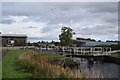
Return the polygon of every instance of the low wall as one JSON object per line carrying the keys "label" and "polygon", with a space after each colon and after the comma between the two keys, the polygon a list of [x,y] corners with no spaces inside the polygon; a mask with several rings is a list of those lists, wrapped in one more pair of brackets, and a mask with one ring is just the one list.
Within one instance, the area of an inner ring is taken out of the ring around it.
{"label": "low wall", "polygon": [[119,63],[120,63],[120,57],[107,56],[103,56],[106,58],[104,58],[106,62]]}

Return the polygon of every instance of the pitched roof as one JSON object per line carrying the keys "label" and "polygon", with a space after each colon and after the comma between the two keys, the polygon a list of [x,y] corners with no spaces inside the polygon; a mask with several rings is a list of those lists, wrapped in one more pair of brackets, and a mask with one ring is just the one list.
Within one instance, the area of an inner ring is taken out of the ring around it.
{"label": "pitched roof", "polygon": [[27,37],[27,35],[25,34],[0,34],[0,37]]}
{"label": "pitched roof", "polygon": [[94,42],[96,41],[84,40],[74,40],[72,41],[83,42]]}

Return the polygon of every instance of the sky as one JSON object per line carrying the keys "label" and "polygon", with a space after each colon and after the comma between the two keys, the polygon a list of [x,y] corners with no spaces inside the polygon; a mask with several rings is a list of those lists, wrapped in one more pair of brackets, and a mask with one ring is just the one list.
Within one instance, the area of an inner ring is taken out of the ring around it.
{"label": "sky", "polygon": [[44,40],[47,41],[51,41],[53,40],[58,41],[59,39],[59,35],[61,32],[61,28],[65,26],[68,27],[72,28],[75,33],[76,31],[76,35],[73,36],[73,40],[74,39],[77,37],[86,38],[90,38],[98,40],[104,40],[102,41],[109,40],[117,40],[118,38],[118,3],[116,2],[71,2],[73,3],[69,2],[3,2],[2,5],[2,20],[0,23],[0,32],[5,33],[10,33],[27,34],[29,39],[28,40],[33,42],[36,41],[40,41]]}
{"label": "sky", "polygon": [[[2,2],[68,2],[68,0],[2,0]],[[69,0],[69,2],[119,2],[119,0]]]}

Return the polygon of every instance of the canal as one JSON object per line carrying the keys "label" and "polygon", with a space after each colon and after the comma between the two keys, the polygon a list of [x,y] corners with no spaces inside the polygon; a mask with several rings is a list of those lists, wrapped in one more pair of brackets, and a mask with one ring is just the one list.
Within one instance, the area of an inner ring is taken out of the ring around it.
{"label": "canal", "polygon": [[78,74],[78,75],[82,73],[83,74],[91,77],[92,78],[118,78],[119,76],[118,77],[119,74],[118,69],[120,66],[119,64],[113,63],[109,63],[98,61],[89,62],[87,59],[83,58],[74,58],[76,57],[73,58],[75,62],[76,61],[80,62],[80,65],[76,67],[72,68],[73,71]]}
{"label": "canal", "polygon": [[[109,62],[99,61],[94,61],[90,62],[89,60],[85,58],[71,57],[74,61],[80,63],[78,66],[75,66],[71,68],[72,71],[76,73],[77,73],[77,75],[83,74],[89,76],[91,78],[120,78],[119,70],[120,64],[116,63],[109,63],[111,62],[107,63]],[[61,52],[56,52],[52,51],[51,53],[61,54],[59,53]]]}

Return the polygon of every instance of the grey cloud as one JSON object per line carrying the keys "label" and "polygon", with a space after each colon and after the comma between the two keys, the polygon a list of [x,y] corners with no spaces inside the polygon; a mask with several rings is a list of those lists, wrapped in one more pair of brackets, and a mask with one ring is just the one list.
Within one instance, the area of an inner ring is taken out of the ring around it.
{"label": "grey cloud", "polygon": [[38,27],[30,26],[26,26],[28,27],[22,27],[25,29],[32,28],[36,28]]}
{"label": "grey cloud", "polygon": [[8,19],[4,18],[3,20],[2,18],[2,24],[10,24],[16,22],[12,19]]}
{"label": "grey cloud", "polygon": [[[58,24],[68,25],[70,26],[75,24],[79,24],[82,26],[78,26],[71,27],[75,30],[80,30],[77,32],[79,32],[83,35],[105,35],[109,36],[109,34],[116,34],[118,18],[117,13],[118,15],[118,3],[116,2],[75,2],[69,3],[69,2],[64,3],[60,2],[56,3],[50,3],[48,2],[44,3],[38,2],[33,3],[35,2],[29,3],[31,2],[26,3],[22,2],[20,3],[16,3],[12,2],[14,3],[3,3],[3,19],[5,15],[6,16],[11,16],[9,15],[16,16],[28,16],[28,18],[23,20],[23,22],[27,22],[31,21],[36,22],[42,22],[47,24],[47,26],[43,28],[42,32],[45,33],[52,31],[54,29],[56,29],[62,26],[58,26]],[[94,25],[97,24],[102,24],[101,26],[99,25],[95,26],[91,28],[87,27],[90,25]],[[81,28],[85,26],[86,28],[83,29]],[[72,19],[72,24],[71,22]],[[75,29],[76,28],[78,29]]]}
{"label": "grey cloud", "polygon": [[107,35],[118,34],[117,29],[116,27],[108,25],[96,25],[94,26],[93,24],[93,27],[88,27],[81,29],[79,29],[79,33],[85,35],[90,35],[88,36],[92,35],[101,36],[99,35],[103,36],[101,35]]}
{"label": "grey cloud", "polygon": [[89,11],[95,13],[117,13],[118,7],[118,3],[116,2],[109,2],[105,3],[107,2],[96,3],[96,2],[92,4],[87,4],[92,7],[89,7]]}
{"label": "grey cloud", "polygon": [[[101,21],[106,20],[104,19],[108,18],[106,13],[111,13],[108,15],[115,13],[116,13],[115,16],[117,16],[117,3],[113,2],[109,3],[108,1],[108,3],[104,2],[98,3],[94,2],[96,3],[89,2],[85,3],[86,2],[81,3],[83,2],[78,3],[74,2],[76,3],[62,3],[58,2],[60,3],[3,3],[3,12],[4,14],[2,15],[14,15],[21,16],[19,15],[32,16],[38,16],[41,18],[37,19],[35,17],[31,17],[34,18],[33,21],[42,22],[47,22],[49,24],[67,23],[69,23],[71,19],[72,20],[74,21],[72,22],[80,22],[89,20],[90,21],[97,21],[95,20],[99,21],[101,20]],[[110,21],[111,20],[112,22],[111,18],[107,19]],[[102,20],[100,19],[102,18]]]}
{"label": "grey cloud", "polygon": [[55,31],[57,29],[62,27],[64,26],[56,25],[49,25],[45,26],[42,30],[42,33],[46,33]]}
{"label": "grey cloud", "polygon": [[51,37],[53,36],[47,38],[45,37],[38,37],[40,38],[36,37],[29,37],[30,40],[57,40],[57,38],[55,37]]}
{"label": "grey cloud", "polygon": [[42,29],[42,33],[46,33],[47,32],[52,31],[53,28],[49,27],[46,27]]}

